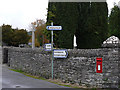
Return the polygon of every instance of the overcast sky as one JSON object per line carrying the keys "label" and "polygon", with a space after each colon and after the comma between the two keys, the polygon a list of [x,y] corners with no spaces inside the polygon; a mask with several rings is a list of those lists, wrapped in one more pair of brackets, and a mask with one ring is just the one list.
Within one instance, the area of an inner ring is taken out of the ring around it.
{"label": "overcast sky", "polygon": [[[30,23],[36,20],[37,19],[44,19],[46,22],[46,18],[47,12],[46,8],[48,8],[48,0],[0,0],[0,26],[4,24],[2,23],[12,25],[13,28],[27,29],[28,31]],[[115,1],[118,5],[118,1],[120,1],[120,0],[107,0],[108,4],[109,11],[113,6],[113,5]]]}

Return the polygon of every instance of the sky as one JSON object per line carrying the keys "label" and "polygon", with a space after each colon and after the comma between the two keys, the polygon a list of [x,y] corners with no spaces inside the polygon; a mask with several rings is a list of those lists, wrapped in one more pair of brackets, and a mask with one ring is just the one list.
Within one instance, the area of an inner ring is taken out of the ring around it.
{"label": "sky", "polygon": [[[38,19],[42,19],[46,21],[47,9],[45,8],[48,8],[48,0],[0,0],[0,26],[4,25],[2,24],[7,24],[12,25],[12,28],[26,29],[29,30],[30,28],[30,24]],[[120,1],[120,0],[111,0],[107,0],[108,4],[109,12],[110,14],[110,10],[113,6],[114,2],[118,4],[118,1]]]}

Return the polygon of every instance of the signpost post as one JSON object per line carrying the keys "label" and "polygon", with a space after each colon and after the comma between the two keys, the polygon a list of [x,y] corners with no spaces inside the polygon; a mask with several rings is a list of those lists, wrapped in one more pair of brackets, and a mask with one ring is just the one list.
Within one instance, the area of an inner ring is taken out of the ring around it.
{"label": "signpost post", "polygon": [[[53,29],[51,32],[51,41],[52,53],[52,80],[53,78],[53,59],[54,61],[53,54]],[[51,26],[53,26],[53,22],[52,21]]]}

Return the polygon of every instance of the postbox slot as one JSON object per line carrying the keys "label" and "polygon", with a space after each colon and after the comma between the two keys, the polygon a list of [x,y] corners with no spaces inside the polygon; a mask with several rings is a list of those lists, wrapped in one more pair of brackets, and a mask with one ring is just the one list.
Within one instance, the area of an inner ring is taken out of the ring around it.
{"label": "postbox slot", "polygon": [[100,70],[100,65],[98,65],[98,70]]}

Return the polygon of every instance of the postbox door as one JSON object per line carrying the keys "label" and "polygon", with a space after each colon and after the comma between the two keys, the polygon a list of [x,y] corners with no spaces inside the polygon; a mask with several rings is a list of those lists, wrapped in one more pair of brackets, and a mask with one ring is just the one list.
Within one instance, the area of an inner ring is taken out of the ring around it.
{"label": "postbox door", "polygon": [[96,58],[96,73],[102,73],[102,58]]}

